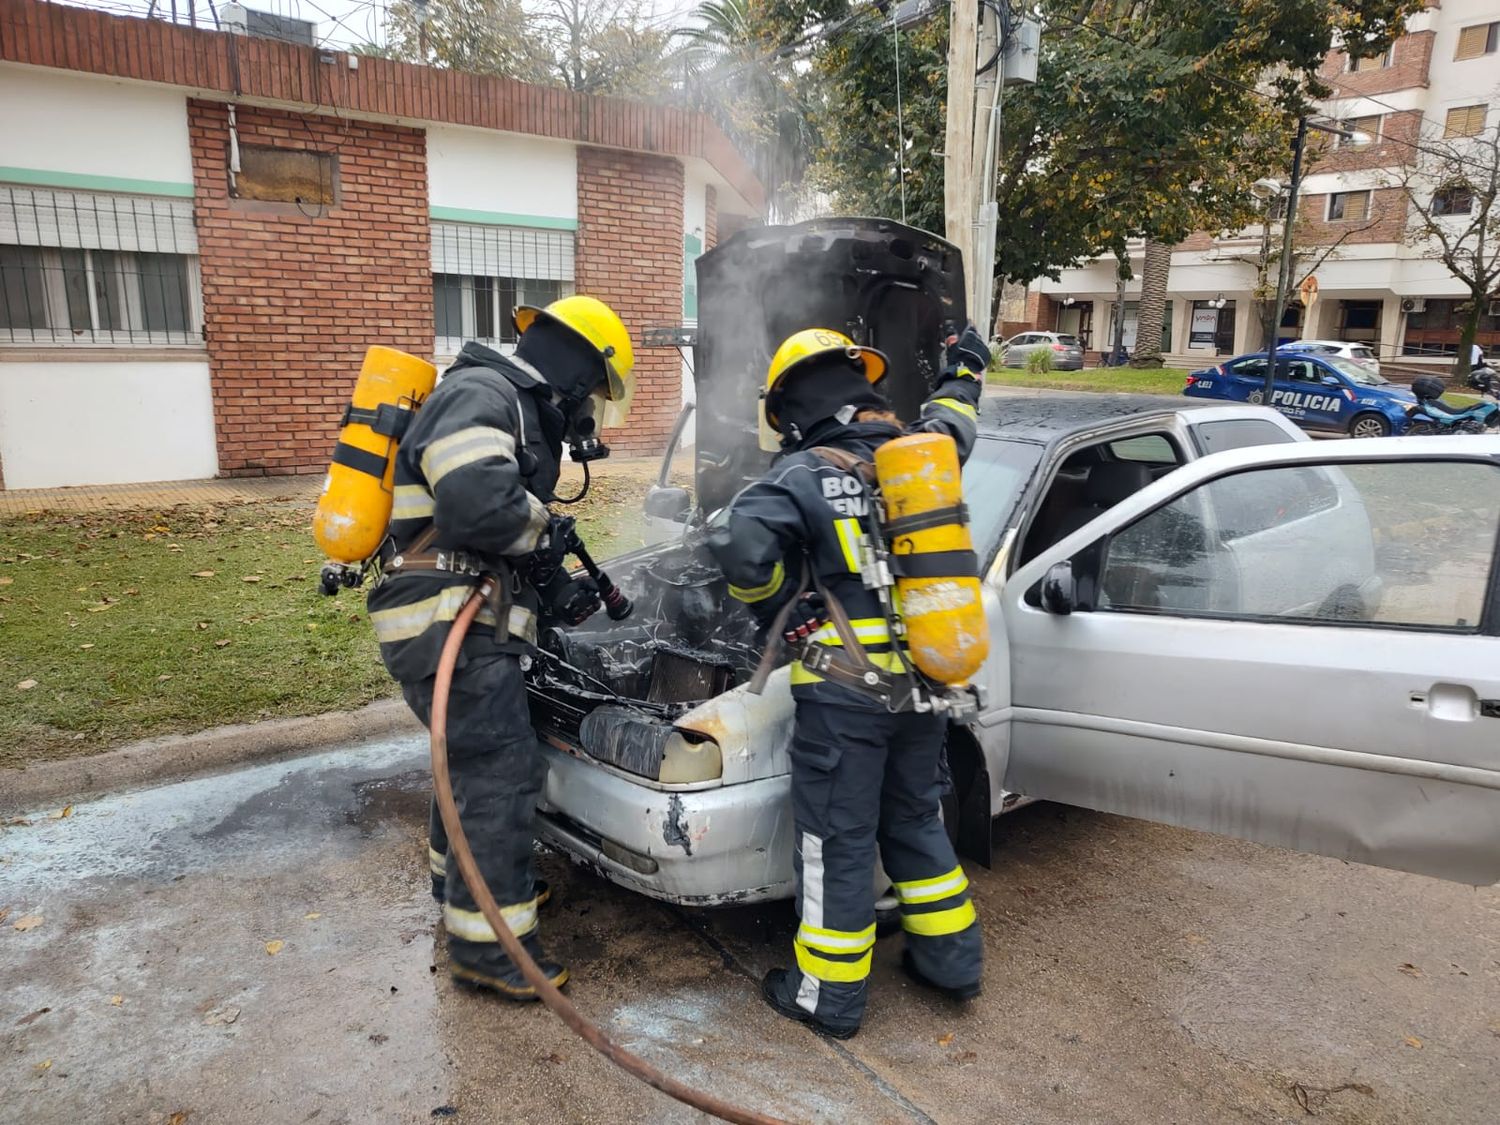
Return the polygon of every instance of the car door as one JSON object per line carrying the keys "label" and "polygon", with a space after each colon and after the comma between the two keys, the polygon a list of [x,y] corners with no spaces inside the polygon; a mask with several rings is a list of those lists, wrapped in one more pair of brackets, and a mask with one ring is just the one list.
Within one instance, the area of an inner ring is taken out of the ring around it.
{"label": "car door", "polygon": [[1310,427],[1325,430],[1341,430],[1345,429],[1344,408],[1349,403],[1343,392],[1343,381],[1331,370],[1308,355],[1287,359],[1287,373],[1295,407],[1303,411],[1303,422]]}
{"label": "car door", "polygon": [[1007,366],[1025,366],[1026,357],[1035,338],[1034,334],[1023,334],[1011,339],[1003,356]]}
{"label": "car door", "polygon": [[1289,444],[1231,450],[1197,460],[1131,497],[1018,569],[998,596],[1010,669],[1010,746],[1004,788],[1036,797],[1476,884],[1500,880],[1500,592],[1495,559],[1500,530],[1500,440],[1437,438]]}

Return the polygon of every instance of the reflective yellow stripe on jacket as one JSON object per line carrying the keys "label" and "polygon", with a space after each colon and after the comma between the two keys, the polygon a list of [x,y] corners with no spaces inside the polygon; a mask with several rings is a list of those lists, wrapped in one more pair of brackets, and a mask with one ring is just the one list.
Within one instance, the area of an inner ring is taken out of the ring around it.
{"label": "reflective yellow stripe on jacket", "polygon": [[[453,621],[475,587],[466,584],[448,586],[433,596],[411,603],[372,612],[368,615],[380,644],[398,643],[416,638],[434,625]],[[509,636],[533,642],[536,634],[535,617],[525,606],[512,605],[508,627]],[[475,626],[494,628],[496,621],[493,611],[486,605],[479,610],[475,620]]]}
{"label": "reflective yellow stripe on jacket", "polygon": [[774,564],[770,578],[760,586],[752,587],[740,587],[730,584],[728,588],[730,593],[735,599],[745,603],[752,603],[762,601],[773,596],[781,589],[785,576],[783,563],[779,561]]}

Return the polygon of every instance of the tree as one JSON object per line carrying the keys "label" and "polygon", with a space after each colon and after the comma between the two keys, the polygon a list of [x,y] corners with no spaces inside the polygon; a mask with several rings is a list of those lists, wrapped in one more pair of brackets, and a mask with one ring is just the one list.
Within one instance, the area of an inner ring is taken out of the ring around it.
{"label": "tree", "polygon": [[[1418,0],[1232,0],[1208,6],[1193,0],[1041,0],[1038,8],[1045,22],[1038,83],[1005,92],[997,193],[1000,209],[997,275],[1023,283],[1103,253],[1123,254],[1127,240],[1140,237],[1171,245],[1195,229],[1219,230],[1241,226],[1254,216],[1246,186],[1282,161],[1302,96],[1322,93],[1314,75],[1336,33],[1359,45],[1360,54],[1380,49],[1402,30],[1406,15],[1420,7]],[[930,229],[942,229],[942,178],[937,156],[946,88],[945,25],[941,19],[901,36],[902,129],[895,122],[894,36],[884,19],[870,14],[851,20],[847,0],[765,0],[767,15],[785,42],[814,28],[836,27],[810,58],[812,71],[828,83],[829,96],[817,105],[822,143],[813,176],[845,210],[881,203],[881,214],[897,214],[904,166],[908,215]],[[1244,83],[1274,74],[1263,94]],[[905,160],[895,159],[898,133],[906,138]]]}
{"label": "tree", "polygon": [[439,65],[472,73],[499,75],[532,82],[547,81],[550,63],[544,44],[533,32],[519,0],[394,0],[390,7],[386,27],[387,46],[384,54],[405,61]]}
{"label": "tree", "polygon": [[690,13],[695,22],[677,30],[680,45],[675,58],[682,64],[687,103],[709,114],[750,158],[759,179],[768,189],[773,216],[787,218],[796,211],[807,190],[803,180],[817,143],[817,113],[812,101],[813,89],[806,72],[785,63],[793,54],[758,0],[706,0]]}
{"label": "tree", "polygon": [[614,3],[609,0],[546,0],[539,9],[530,12],[517,0],[394,0],[389,10],[385,56],[475,73],[499,75],[542,85],[560,85],[582,92],[656,98],[672,90],[670,33],[647,23],[637,2]]}
{"label": "tree", "polygon": [[1163,363],[1161,343],[1172,250],[1172,246],[1153,240],[1146,240],[1142,273],[1142,289],[1138,310],[1136,344],[1131,360],[1132,367],[1160,367]]}
{"label": "tree", "polygon": [[1465,286],[1469,296],[1462,306],[1463,320],[1454,374],[1468,373],[1478,324],[1487,302],[1500,296],[1500,125],[1486,125],[1473,135],[1424,140],[1400,176],[1401,192],[1410,210],[1407,240],[1427,257],[1441,262],[1451,275]]}

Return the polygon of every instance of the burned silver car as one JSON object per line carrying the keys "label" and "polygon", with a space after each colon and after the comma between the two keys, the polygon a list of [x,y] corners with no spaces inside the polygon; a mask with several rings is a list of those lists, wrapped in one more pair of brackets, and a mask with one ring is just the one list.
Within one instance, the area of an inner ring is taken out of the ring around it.
{"label": "burned silver car", "polygon": [[[1480,884],[1500,878],[1500,587],[1500,439],[1400,439],[1316,444],[1266,408],[1133,396],[986,398],[964,482],[992,636],[980,715],[949,733],[946,818],[964,856],[988,863],[992,818],[1028,799],[1049,799]],[[757,391],[774,344],[800,327],[833,326],[893,356],[885,390],[899,414],[913,416],[940,361],[941,341],[963,308],[961,268],[951,244],[888,220],[821,220],[743,232],[699,259],[695,493],[662,487],[648,499],[648,511],[677,528],[670,542],[612,560],[608,570],[637,602],[633,617],[548,634],[529,676],[534,718],[550,768],[539,810],[542,837],[611,880],[668,902],[713,905],[787,897],[793,893],[788,751],[793,711],[784,667],[761,696],[745,689],[759,655],[751,622],[701,543],[703,521],[770,462],[758,443]]]}

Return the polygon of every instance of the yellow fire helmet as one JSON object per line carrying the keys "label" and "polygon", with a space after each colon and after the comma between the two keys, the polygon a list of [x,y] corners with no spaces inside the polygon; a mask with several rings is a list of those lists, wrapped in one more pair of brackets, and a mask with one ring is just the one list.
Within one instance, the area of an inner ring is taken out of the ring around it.
{"label": "yellow fire helmet", "polygon": [[633,348],[625,325],[612,308],[599,299],[584,295],[574,295],[555,300],[543,308],[526,305],[518,306],[512,317],[517,331],[523,333],[540,317],[547,317],[570,329],[598,350],[605,362],[607,377],[604,389],[607,402],[602,424],[614,428],[624,423],[635,389]]}
{"label": "yellow fire helmet", "polygon": [[807,361],[836,352],[842,353],[861,364],[868,382],[873,385],[878,384],[888,369],[888,358],[877,349],[856,345],[850,337],[833,329],[813,328],[796,332],[784,340],[775,352],[768,369],[766,385],[762,397],[766,421],[773,427],[779,428],[779,399],[787,376]]}

